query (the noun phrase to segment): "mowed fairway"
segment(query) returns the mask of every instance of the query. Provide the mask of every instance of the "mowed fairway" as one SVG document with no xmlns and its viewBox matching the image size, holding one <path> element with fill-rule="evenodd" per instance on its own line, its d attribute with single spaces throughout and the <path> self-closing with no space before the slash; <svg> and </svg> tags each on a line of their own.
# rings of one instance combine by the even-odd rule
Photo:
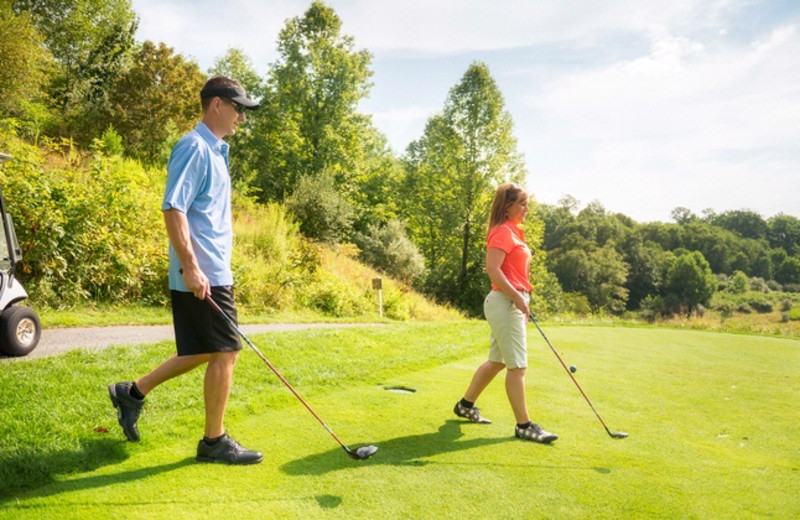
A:
<svg viewBox="0 0 800 520">
<path fill-rule="evenodd" d="M 230 433 L 245 445 L 265 452 L 262 465 L 235 467 L 194 464 L 194 450 L 202 428 L 201 372 L 167 383 L 152 394 L 140 423 L 142 443 L 125 443 L 106 394 L 106 383 L 137 374 L 171 352 L 171 344 L 90 353 L 76 352 L 57 358 L 18 363 L 2 362 L 0 378 L 0 518 L 743 518 L 800 518 L 800 422 L 796 407 L 800 397 L 800 341 L 670 329 L 541 325 L 567 364 L 578 366 L 575 376 L 611 430 L 628 431 L 628 439 L 611 439 L 532 324 L 529 330 L 528 397 L 533 420 L 562 437 L 549 447 L 514 439 L 513 419 L 500 375 L 477 403 L 492 425 L 476 425 L 457 419 L 451 411 L 485 354 L 488 326 L 482 322 L 452 322 L 439 324 L 408 324 L 344 331 L 312 331 L 258 335 L 252 339 L 347 445 L 376 444 L 380 451 L 367 461 L 353 461 L 252 352 L 243 352 L 237 370 L 227 423 Z M 413 388 L 415 393 L 389 392 L 389 385 Z"/>
</svg>

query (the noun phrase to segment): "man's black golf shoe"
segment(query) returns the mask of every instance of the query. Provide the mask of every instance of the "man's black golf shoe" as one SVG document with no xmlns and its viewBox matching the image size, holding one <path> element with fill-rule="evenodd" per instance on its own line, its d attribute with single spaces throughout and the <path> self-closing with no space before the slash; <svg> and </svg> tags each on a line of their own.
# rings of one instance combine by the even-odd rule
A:
<svg viewBox="0 0 800 520">
<path fill-rule="evenodd" d="M 243 448 L 239 443 L 225 433 L 215 444 L 208 444 L 205 439 L 201 439 L 198 444 L 196 460 L 199 462 L 222 463 L 237 465 L 243 465 L 260 463 L 263 458 L 260 452 Z"/>
<path fill-rule="evenodd" d="M 109 385 L 108 390 L 111 401 L 118 413 L 118 421 L 128 441 L 135 442 L 140 440 L 137 422 L 142 408 L 144 404 L 144 400 L 136 399 L 130 395 L 130 390 L 133 386 L 133 382 L 122 382 Z"/>
</svg>

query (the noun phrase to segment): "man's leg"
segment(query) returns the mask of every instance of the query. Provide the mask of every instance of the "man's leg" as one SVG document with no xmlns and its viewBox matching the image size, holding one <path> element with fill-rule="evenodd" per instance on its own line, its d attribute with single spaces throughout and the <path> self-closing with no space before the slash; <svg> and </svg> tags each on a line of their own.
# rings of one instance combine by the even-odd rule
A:
<svg viewBox="0 0 800 520">
<path fill-rule="evenodd" d="M 112 402 L 118 413 L 118 421 L 128 441 L 137 442 L 140 438 L 137 423 L 142 408 L 144 404 L 144 396 L 157 386 L 163 382 L 187 372 L 208 361 L 211 354 L 198 354 L 200 355 L 180 356 L 174 355 L 146 375 L 134 382 L 119 382 L 108 387 L 109 395 Z"/>
<path fill-rule="evenodd" d="M 205 436 L 198 444 L 196 460 L 200 462 L 212 462 L 232 464 L 254 464 L 262 461 L 263 457 L 260 452 L 244 448 L 236 441 L 225 433 L 224 422 L 224 415 L 232 383 L 233 373 L 238 351 L 231 352 L 220 352 L 212 354 L 207 367 L 204 385 L 206 419 Z"/>
<path fill-rule="evenodd" d="M 219 352 L 211 354 L 206 371 L 204 385 L 205 409 L 206 420 L 205 425 L 205 436 L 210 439 L 217 438 L 225 433 L 224 424 L 224 415 L 232 383 L 234 367 L 239 351 Z"/>
<path fill-rule="evenodd" d="M 197 355 L 180 356 L 174 355 L 146 375 L 135 381 L 137 388 L 143 395 L 147 395 L 153 388 L 168 380 L 183 374 L 209 361 L 211 354 L 195 354 Z"/>
</svg>

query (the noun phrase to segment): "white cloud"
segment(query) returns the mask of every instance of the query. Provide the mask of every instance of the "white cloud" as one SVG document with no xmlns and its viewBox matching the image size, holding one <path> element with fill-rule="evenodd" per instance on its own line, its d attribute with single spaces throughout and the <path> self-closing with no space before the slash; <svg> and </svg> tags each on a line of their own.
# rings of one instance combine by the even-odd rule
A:
<svg viewBox="0 0 800 520">
<path fill-rule="evenodd" d="M 563 149 L 582 150 L 567 163 L 561 155 L 550 156 L 550 148 L 541 148 L 527 154 L 529 162 L 539 164 L 537 180 L 550 193 L 564 190 L 552 199 L 577 191 L 602 200 L 608 208 L 634 208 L 643 219 L 667 219 L 670 209 L 681 204 L 697 211 L 707 207 L 724 210 L 739 207 L 757 207 L 763 212 L 794 211 L 800 199 L 797 143 L 800 133 L 800 70 L 796 57 L 800 55 L 800 38 L 792 25 L 775 29 L 765 40 L 751 45 L 730 45 L 723 41 L 700 44 L 685 37 L 655 31 L 649 54 L 601 68 L 557 76 L 526 100 L 547 124 L 547 139 L 560 142 Z M 639 203 L 625 199 L 635 194 Z M 782 186 L 781 194 L 775 194 L 775 186 Z"/>
</svg>

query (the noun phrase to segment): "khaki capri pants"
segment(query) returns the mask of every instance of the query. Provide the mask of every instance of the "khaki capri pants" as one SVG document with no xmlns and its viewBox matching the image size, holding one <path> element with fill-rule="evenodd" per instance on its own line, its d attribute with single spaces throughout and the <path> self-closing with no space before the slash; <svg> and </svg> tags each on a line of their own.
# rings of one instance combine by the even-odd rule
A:
<svg viewBox="0 0 800 520">
<path fill-rule="evenodd" d="M 527 353 L 526 328 L 527 318 L 502 291 L 493 290 L 486 297 L 484 301 L 484 313 L 490 326 L 491 331 L 490 340 L 489 361 L 506 364 L 506 369 L 527 368 Z M 520 291 L 528 304 L 530 300 L 529 293 Z"/>
</svg>

